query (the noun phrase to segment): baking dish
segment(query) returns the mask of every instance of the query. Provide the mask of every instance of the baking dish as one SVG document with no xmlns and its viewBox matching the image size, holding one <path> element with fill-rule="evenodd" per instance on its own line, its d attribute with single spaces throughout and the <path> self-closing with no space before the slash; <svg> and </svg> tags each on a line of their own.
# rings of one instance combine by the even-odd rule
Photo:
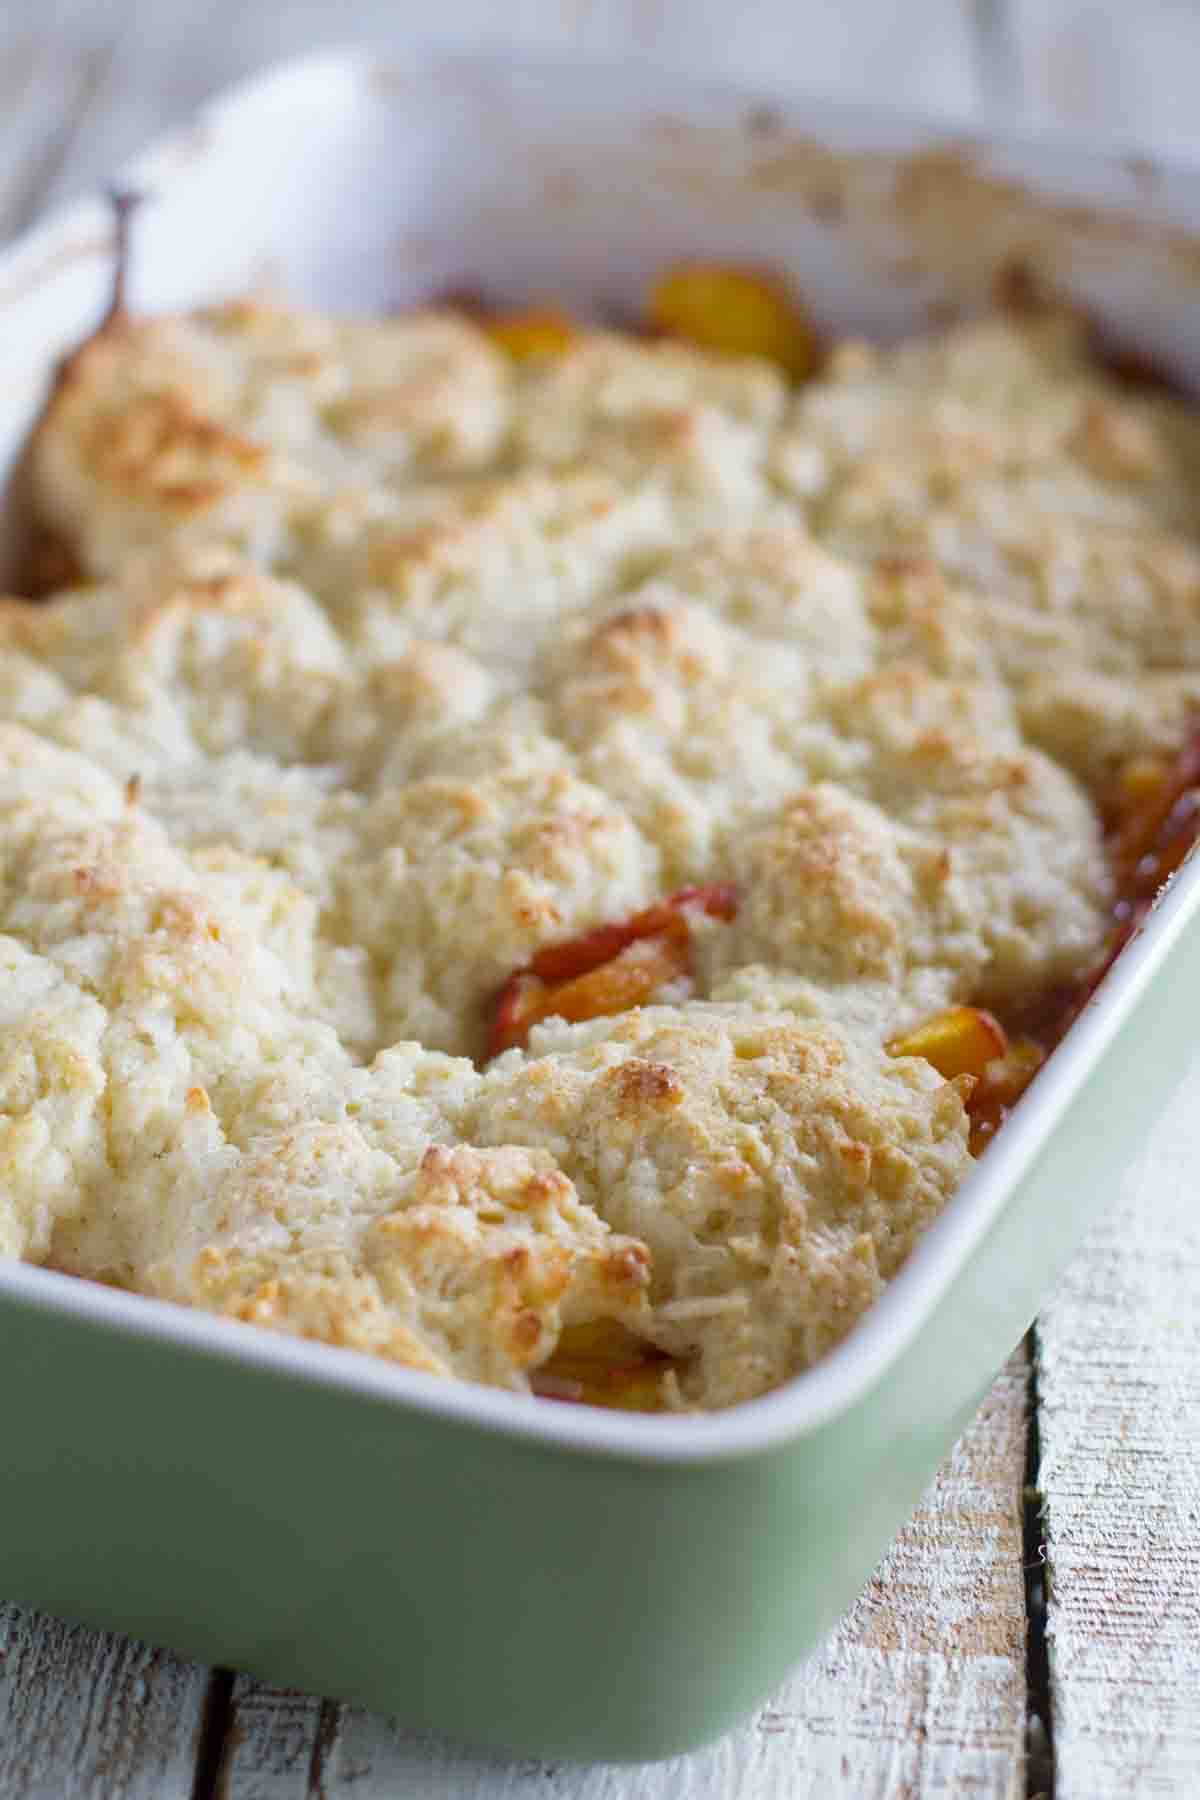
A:
<svg viewBox="0 0 1200 1800">
<path fill-rule="evenodd" d="M 641 1759 L 692 1748 L 760 1700 L 849 1603 L 1015 1341 L 1089 1220 L 1124 1179 L 1187 1061 L 1200 963 L 1200 863 L 1186 866 L 980 1166 L 871 1315 L 825 1363 L 774 1395 L 728 1413 L 687 1419 L 623 1416 L 458 1386 L 21 1266 L 0 1267 L 0 1365 L 5 1369 L 5 1453 L 0 1485 L 0 1593 L 293 1684 L 361 1701 L 417 1724 L 540 1755 Z M 651 272 L 677 253 L 752 259 L 789 272 L 822 320 L 889 335 L 982 298 L 1014 257 L 1080 298 L 1114 336 L 1200 385 L 1200 339 L 1189 335 L 1200 257 L 1185 225 L 1200 216 L 1200 178 L 1056 148 L 947 145 L 926 127 L 844 107 L 751 95 L 629 64 L 528 57 L 358 54 L 298 64 L 221 102 L 128 177 L 154 196 L 140 218 L 131 300 L 145 310 L 196 305 L 270 277 L 303 300 L 380 309 L 450 286 L 480 285 L 501 300 L 548 292 L 583 309 L 629 314 Z M 0 262 L 0 334 L 10 378 L 0 446 L 11 470 L 57 359 L 96 322 L 111 275 L 110 223 L 103 205 L 88 202 L 40 229 Z M 23 509 L 15 474 L 5 519 L 9 552 L 17 551 Z"/>
</svg>

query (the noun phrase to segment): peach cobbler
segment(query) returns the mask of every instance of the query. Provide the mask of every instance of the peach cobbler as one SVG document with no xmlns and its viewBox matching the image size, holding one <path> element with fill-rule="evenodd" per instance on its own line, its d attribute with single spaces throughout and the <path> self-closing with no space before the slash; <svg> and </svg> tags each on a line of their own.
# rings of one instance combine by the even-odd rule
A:
<svg viewBox="0 0 1200 1800">
<path fill-rule="evenodd" d="M 185 317 L 111 320 L 66 366 L 31 449 L 38 515 L 77 574 L 64 592 L 0 612 L 0 1253 L 438 1373 L 563 1398 L 642 1408 L 721 1408 L 762 1394 L 828 1352 L 871 1304 L 954 1193 L 1127 930 L 1190 845 L 1200 781 L 1200 419 L 1175 398 L 1122 385 L 1093 358 L 1085 323 L 1061 311 L 992 317 L 889 349 L 817 344 L 801 310 L 754 272 L 681 266 L 655 287 L 646 334 L 603 332 L 549 310 L 495 318 L 460 307 L 354 322 L 247 299 Z"/>
</svg>

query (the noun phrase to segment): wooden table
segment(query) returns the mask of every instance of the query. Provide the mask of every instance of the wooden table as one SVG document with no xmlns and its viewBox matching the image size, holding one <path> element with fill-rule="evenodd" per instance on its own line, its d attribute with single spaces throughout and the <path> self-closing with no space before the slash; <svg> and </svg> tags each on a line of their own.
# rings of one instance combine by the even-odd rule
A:
<svg viewBox="0 0 1200 1800">
<path fill-rule="evenodd" d="M 799 1800 L 803 1797 L 1056 1794 L 1063 1800 L 1200 1793 L 1200 1204 L 1200 1052 L 1192 1083 L 1148 1148 L 1140 1177 L 1093 1236 L 857 1604 L 827 1645 L 743 1728 L 706 1753 L 645 1769 L 570 1768 L 484 1759 L 333 1702 L 287 1692 L 0 1604 L 0 1800 L 523 1800 Z M 632 45 L 754 76 L 907 101 L 952 117 L 1073 125 L 1145 146 L 1199 153 L 1200 24 L 1191 0 L 1142 0 L 1136 12 L 1095 0 L 851 0 L 810 8 L 779 0 L 439 0 L 439 34 L 596 47 Z M 21 228 L 37 210 L 93 181 L 210 90 L 269 59 L 328 40 L 421 29 L 430 9 L 400 0 L 204 0 L 7 0 L 0 18 L 0 235 Z"/>
</svg>

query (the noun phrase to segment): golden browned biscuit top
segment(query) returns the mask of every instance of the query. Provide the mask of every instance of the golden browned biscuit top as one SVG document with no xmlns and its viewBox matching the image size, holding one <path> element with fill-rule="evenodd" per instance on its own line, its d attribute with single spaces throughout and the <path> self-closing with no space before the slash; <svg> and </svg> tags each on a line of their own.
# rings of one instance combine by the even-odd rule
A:
<svg viewBox="0 0 1200 1800">
<path fill-rule="evenodd" d="M 970 1000 L 1017 1008 L 1087 967 L 1102 939 L 1111 892 L 1094 801 L 1129 754 L 1169 748 L 1200 697 L 1197 421 L 1177 404 L 1120 390 L 1093 366 L 1070 320 L 988 321 L 889 352 L 845 350 L 799 389 L 769 364 L 583 329 L 525 362 L 450 312 L 356 323 L 246 300 L 196 317 L 119 324 L 75 358 L 33 446 L 37 505 L 88 581 L 38 608 L 7 602 L 0 615 L 0 1251 L 425 1369 L 526 1391 L 558 1347 L 611 1324 L 654 1351 L 658 1403 L 714 1408 L 759 1395 L 826 1353 L 870 1304 L 971 1168 L 963 1084 L 885 1046 L 940 1008 Z"/>
</svg>

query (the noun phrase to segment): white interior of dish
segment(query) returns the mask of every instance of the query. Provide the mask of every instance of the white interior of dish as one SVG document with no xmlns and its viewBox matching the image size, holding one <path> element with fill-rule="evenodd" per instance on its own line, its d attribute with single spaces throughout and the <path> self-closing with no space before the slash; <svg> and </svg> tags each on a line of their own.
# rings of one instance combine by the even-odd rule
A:
<svg viewBox="0 0 1200 1800">
<path fill-rule="evenodd" d="M 764 98 L 644 66 L 530 56 L 415 55 L 403 64 L 358 54 L 303 61 L 236 92 L 125 173 L 122 182 L 150 196 L 138 219 L 129 300 L 140 311 L 192 307 L 267 281 L 293 297 L 336 310 L 387 310 L 453 287 L 478 286 L 502 301 L 551 296 L 585 313 L 632 318 L 651 274 L 681 254 L 762 263 L 792 277 L 819 320 L 841 329 L 895 337 L 948 307 L 979 306 L 997 269 L 1015 258 L 1084 304 L 1112 336 L 1200 390 L 1200 240 L 1186 239 L 1187 221 L 1200 222 L 1200 174 L 1036 143 L 950 145 L 928 126 L 841 104 Z M 1200 855 L 1193 858 L 981 1165 L 869 1315 L 825 1362 L 772 1395 L 718 1416 L 650 1419 L 568 1407 L 447 1382 L 19 1265 L 0 1265 L 0 1291 L 153 1340 L 168 1340 L 544 1441 L 669 1460 L 745 1453 L 817 1425 L 861 1393 L 912 1335 L 983 1235 L 1200 904 Z M 58 360 L 97 324 L 112 280 L 112 217 L 104 202 L 90 200 L 53 219 L 0 258 L 0 338 L 8 383 L 0 425 L 0 471 L 6 479 L 0 548 L 12 563 L 24 525 L 18 458 Z"/>
</svg>

